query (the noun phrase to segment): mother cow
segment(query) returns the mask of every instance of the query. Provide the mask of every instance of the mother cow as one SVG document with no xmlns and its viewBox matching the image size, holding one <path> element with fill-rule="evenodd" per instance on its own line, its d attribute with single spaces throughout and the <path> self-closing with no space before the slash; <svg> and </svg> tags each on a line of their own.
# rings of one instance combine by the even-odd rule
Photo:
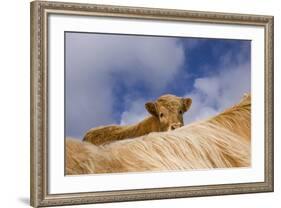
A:
<svg viewBox="0 0 281 208">
<path fill-rule="evenodd" d="M 147 110 L 151 115 L 140 122 L 136 124 L 132 125 L 124 126 L 113 125 L 94 128 L 90 129 L 85 135 L 83 139 L 85 141 L 87 141 L 97 145 L 108 143 L 113 141 L 136 137 L 140 136 L 145 135 L 151 132 L 157 132 L 173 130 L 183 126 L 183 113 L 187 111 L 190 108 L 192 101 L 190 98 L 183 98 L 168 94 L 160 97 L 154 102 L 149 102 L 145 104 Z"/>
</svg>

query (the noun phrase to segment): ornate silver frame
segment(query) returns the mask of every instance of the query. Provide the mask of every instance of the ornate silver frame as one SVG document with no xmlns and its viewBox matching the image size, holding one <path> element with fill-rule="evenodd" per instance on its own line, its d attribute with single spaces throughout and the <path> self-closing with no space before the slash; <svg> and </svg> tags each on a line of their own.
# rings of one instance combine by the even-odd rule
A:
<svg viewBox="0 0 281 208">
<path fill-rule="evenodd" d="M 273 17 L 256 15 L 207 12 L 144 8 L 139 8 L 115 6 L 52 2 L 35 1 L 31 3 L 31 148 L 31 205 L 35 207 L 62 205 L 73 205 L 95 203 L 115 202 L 160 199 L 203 196 L 264 192 L 273 192 L 273 92 Z M 181 21 L 209 23 L 219 23 L 235 25 L 257 25 L 265 28 L 265 105 L 265 165 L 264 170 L 265 174 L 265 178 L 264 182 L 233 184 L 178 187 L 136 190 L 114 191 L 82 193 L 68 194 L 48 194 L 48 187 L 47 155 L 48 143 L 48 81 L 47 44 L 48 14 L 62 14 L 100 16 L 130 18 L 139 18 L 152 20 Z"/>
</svg>

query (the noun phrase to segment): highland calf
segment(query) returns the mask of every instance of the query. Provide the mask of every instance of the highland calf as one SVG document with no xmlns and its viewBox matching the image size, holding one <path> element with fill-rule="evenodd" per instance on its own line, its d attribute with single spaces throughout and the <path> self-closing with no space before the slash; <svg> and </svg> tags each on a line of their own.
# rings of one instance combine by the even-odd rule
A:
<svg viewBox="0 0 281 208">
<path fill-rule="evenodd" d="M 114 173 L 123 172 L 133 172 L 169 170 L 180 170 L 203 169 L 219 168 L 246 167 L 250 166 L 251 158 L 251 154 L 250 150 L 251 146 L 251 95 L 245 95 L 241 102 L 228 109 L 214 117 L 187 125 L 174 131 L 153 133 L 136 138 L 114 142 L 107 145 L 97 146 L 90 143 L 72 139 L 66 139 L 66 174 L 72 174 Z"/>
<path fill-rule="evenodd" d="M 183 114 L 190 108 L 192 101 L 190 98 L 183 98 L 172 95 L 164 95 L 159 97 L 156 102 L 149 102 L 145 104 L 146 109 L 151 115 L 140 122 L 136 124 L 132 125 L 125 126 L 113 125 L 94 128 L 90 129 L 84 136 L 83 141 L 91 142 L 96 145 L 100 145 L 109 143 L 118 140 L 120 140 L 142 136 L 148 134 L 152 132 L 161 132 L 165 131 L 174 130 L 184 125 L 183 120 Z"/>
</svg>

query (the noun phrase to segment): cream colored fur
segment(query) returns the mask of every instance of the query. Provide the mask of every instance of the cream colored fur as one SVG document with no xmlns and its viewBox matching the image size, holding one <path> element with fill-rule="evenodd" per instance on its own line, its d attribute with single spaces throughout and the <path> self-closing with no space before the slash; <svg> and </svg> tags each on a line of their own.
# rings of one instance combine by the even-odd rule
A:
<svg viewBox="0 0 281 208">
<path fill-rule="evenodd" d="M 149 171 L 172 170 L 180 170 L 220 168 L 241 167 L 246 167 L 250 165 L 250 120 L 251 100 L 250 95 L 246 95 L 240 103 L 218 115 L 209 119 L 191 124 L 175 130 L 175 131 L 151 133 L 147 135 L 135 138 L 118 141 L 105 145 L 97 146 L 89 143 L 71 139 L 66 139 L 66 170 L 67 174 L 113 173 L 122 172 L 136 172 Z"/>
</svg>

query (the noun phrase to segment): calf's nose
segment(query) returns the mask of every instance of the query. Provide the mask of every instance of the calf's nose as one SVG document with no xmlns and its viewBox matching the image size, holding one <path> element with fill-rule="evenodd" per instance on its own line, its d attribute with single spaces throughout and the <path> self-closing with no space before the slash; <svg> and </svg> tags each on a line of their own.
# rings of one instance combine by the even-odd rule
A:
<svg viewBox="0 0 281 208">
<path fill-rule="evenodd" d="M 181 123 L 175 123 L 171 125 L 171 130 L 174 130 L 183 126 L 182 125 Z"/>
</svg>

